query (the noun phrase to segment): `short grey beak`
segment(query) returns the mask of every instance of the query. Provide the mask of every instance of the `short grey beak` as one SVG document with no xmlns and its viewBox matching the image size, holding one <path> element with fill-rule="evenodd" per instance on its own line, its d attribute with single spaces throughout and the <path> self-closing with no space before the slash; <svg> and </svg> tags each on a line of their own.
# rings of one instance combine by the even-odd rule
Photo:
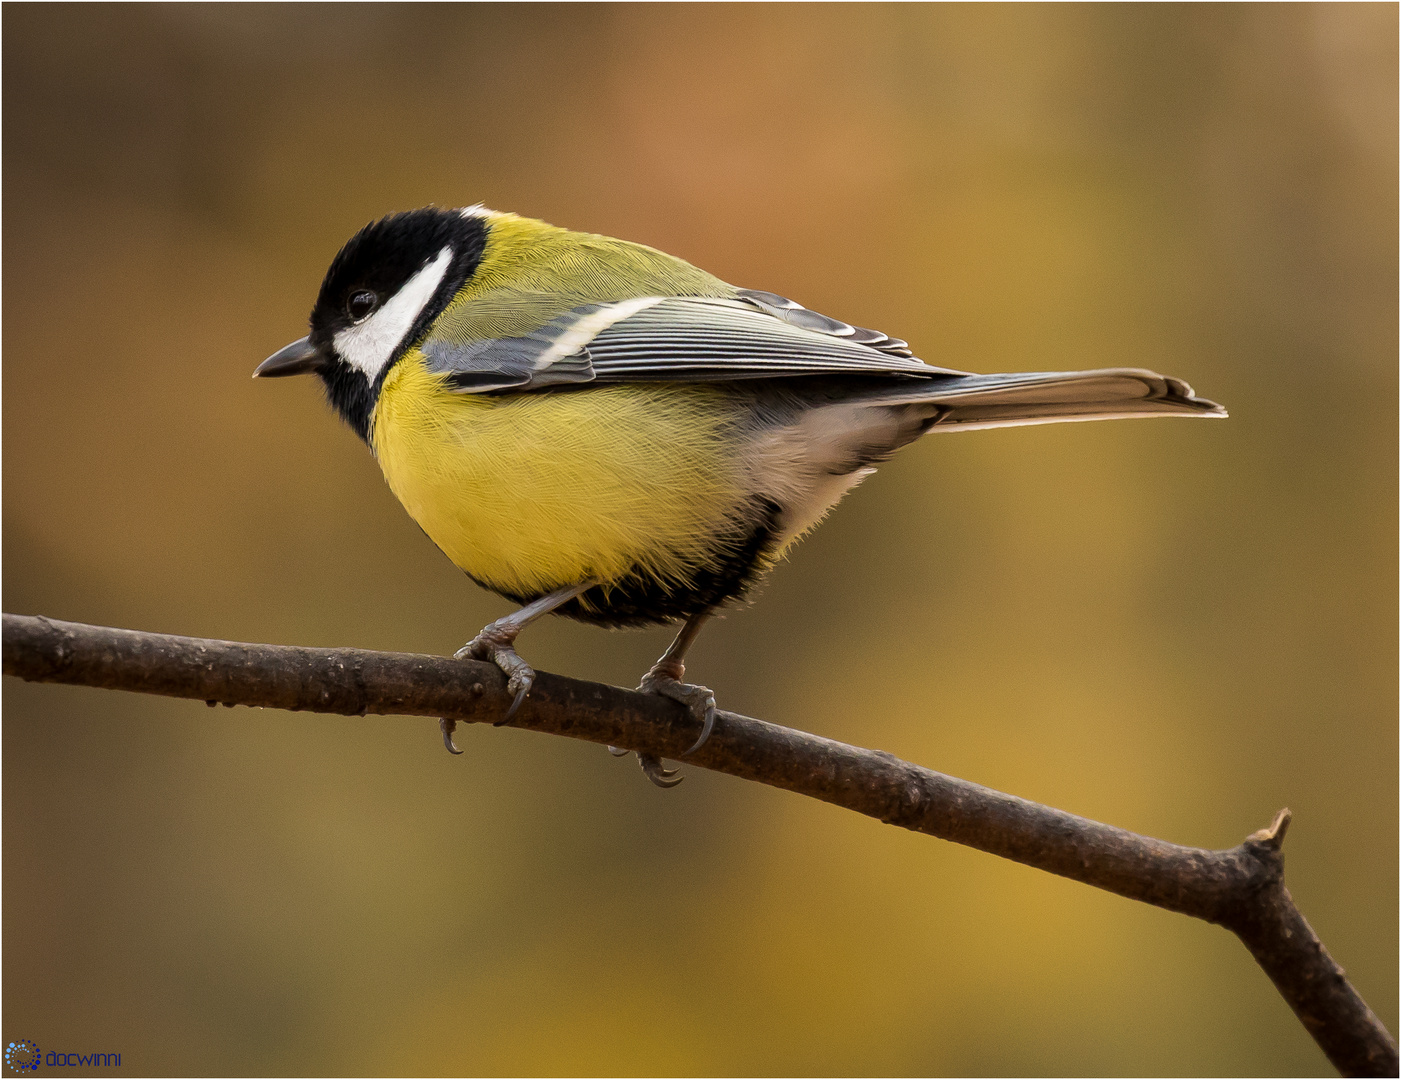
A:
<svg viewBox="0 0 1401 1080">
<path fill-rule="evenodd" d="M 253 377 L 281 377 L 318 372 L 323 365 L 323 359 L 319 351 L 304 337 L 284 347 L 263 361 L 253 373 Z"/>
</svg>

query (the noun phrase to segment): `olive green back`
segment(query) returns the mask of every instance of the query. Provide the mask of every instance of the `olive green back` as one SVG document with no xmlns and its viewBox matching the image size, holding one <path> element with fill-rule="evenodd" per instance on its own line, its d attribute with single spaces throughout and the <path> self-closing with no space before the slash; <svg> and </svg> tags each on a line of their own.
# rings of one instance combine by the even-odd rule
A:
<svg viewBox="0 0 1401 1080">
<path fill-rule="evenodd" d="M 484 255 L 476 273 L 436 322 L 429 336 L 459 344 L 525 335 L 561 313 L 584 304 L 615 301 L 644 296 L 733 297 L 736 288 L 678 258 L 646 246 L 599 235 L 574 232 L 516 215 L 492 212 L 488 216 L 488 236 Z"/>
</svg>

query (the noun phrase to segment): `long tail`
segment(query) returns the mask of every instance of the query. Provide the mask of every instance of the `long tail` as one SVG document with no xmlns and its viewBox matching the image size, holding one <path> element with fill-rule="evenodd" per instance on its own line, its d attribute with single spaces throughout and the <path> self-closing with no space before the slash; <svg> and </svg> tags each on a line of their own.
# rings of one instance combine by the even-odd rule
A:
<svg viewBox="0 0 1401 1080">
<path fill-rule="evenodd" d="M 937 406 L 938 414 L 926 422 L 926 430 L 979 428 L 1153 416 L 1227 417 L 1226 409 L 1213 401 L 1196 397 L 1189 384 L 1145 369 L 1115 368 L 1086 371 L 970 375 L 934 380 L 914 388 L 909 382 L 876 393 L 866 400 L 873 404 Z"/>
</svg>

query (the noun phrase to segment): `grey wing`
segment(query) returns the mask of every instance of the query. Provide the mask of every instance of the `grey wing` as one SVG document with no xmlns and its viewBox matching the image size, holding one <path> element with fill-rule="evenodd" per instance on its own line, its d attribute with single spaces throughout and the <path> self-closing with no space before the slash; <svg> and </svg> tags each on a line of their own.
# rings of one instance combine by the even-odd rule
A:
<svg viewBox="0 0 1401 1080">
<path fill-rule="evenodd" d="M 528 336 L 464 344 L 430 338 L 422 345 L 431 370 L 446 373 L 450 386 L 462 392 L 522 390 L 592 382 L 684 381 L 708 382 L 816 375 L 859 375 L 925 378 L 962 373 L 927 365 L 911 356 L 905 342 L 834 320 L 770 293 L 744 291 L 735 299 L 683 297 L 650 297 L 576 307 Z"/>
</svg>

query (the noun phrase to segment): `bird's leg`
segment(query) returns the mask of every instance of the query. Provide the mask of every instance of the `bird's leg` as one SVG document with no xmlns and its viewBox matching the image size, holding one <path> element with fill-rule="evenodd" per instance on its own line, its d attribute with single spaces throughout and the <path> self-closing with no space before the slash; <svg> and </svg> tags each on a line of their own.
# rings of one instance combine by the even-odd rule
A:
<svg viewBox="0 0 1401 1080">
<path fill-rule="evenodd" d="M 713 731 L 716 715 L 716 704 L 713 692 L 706 687 L 682 682 L 685 673 L 684 658 L 705 622 L 709 619 L 712 613 L 708 609 L 690 617 L 667 650 L 642 679 L 638 689 L 643 692 L 659 694 L 686 705 L 702 726 L 699 737 L 683 756 L 689 755 L 704 745 Z"/>
<path fill-rule="evenodd" d="M 682 682 L 685 672 L 684 657 L 712 612 L 707 610 L 690 617 L 669 648 L 643 678 L 637 690 L 667 697 L 686 706 L 701 725 L 700 736 L 683 756 L 689 755 L 706 743 L 715 727 L 716 704 L 713 692 L 706 687 Z M 681 781 L 674 771 L 663 769 L 660 758 L 653 755 L 638 753 L 639 761 L 645 774 L 658 786 L 670 787 Z M 610 746 L 610 752 L 618 753 L 617 749 Z"/>
<path fill-rule="evenodd" d="M 539 598 L 515 612 L 486 626 L 477 636 L 456 652 L 455 657 L 490 660 L 508 677 L 508 689 L 514 693 L 514 700 L 506 714 L 495 726 L 499 726 L 510 720 L 522 704 L 533 683 L 535 672 L 513 649 L 514 641 L 525 626 L 587 591 L 595 583 L 591 581 L 558 589 Z M 450 734 L 445 727 L 445 741 L 450 742 Z"/>
</svg>

